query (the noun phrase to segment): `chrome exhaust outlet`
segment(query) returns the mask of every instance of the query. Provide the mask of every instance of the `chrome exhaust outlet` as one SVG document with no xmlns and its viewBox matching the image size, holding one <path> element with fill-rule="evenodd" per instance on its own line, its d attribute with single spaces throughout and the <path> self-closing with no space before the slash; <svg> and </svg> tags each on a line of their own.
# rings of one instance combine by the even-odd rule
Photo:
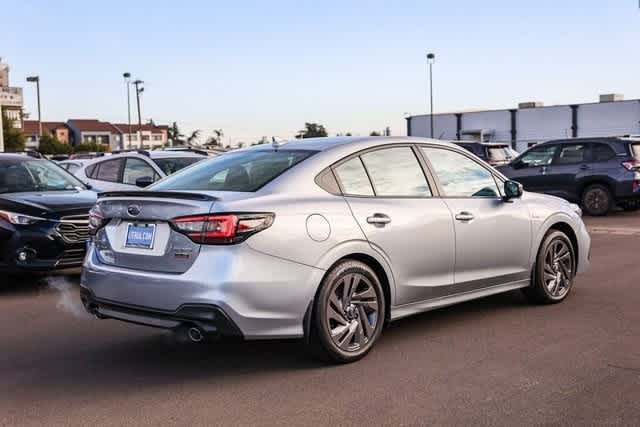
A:
<svg viewBox="0 0 640 427">
<path fill-rule="evenodd" d="M 201 342 L 204 338 L 204 336 L 200 329 L 196 327 L 190 327 L 187 331 L 187 335 L 192 342 L 197 343 Z"/>
</svg>

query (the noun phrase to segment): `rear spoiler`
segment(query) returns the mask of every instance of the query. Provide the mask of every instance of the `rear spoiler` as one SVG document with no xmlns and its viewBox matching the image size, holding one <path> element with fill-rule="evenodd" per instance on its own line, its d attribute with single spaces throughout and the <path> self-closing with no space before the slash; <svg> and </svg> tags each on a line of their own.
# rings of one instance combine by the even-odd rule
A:
<svg viewBox="0 0 640 427">
<path fill-rule="evenodd" d="M 110 191 L 108 192 L 103 192 L 98 194 L 98 199 L 124 197 L 147 198 L 167 198 L 191 200 L 204 201 L 213 201 L 218 200 L 218 198 L 204 194 L 183 192 L 159 191 Z"/>
</svg>

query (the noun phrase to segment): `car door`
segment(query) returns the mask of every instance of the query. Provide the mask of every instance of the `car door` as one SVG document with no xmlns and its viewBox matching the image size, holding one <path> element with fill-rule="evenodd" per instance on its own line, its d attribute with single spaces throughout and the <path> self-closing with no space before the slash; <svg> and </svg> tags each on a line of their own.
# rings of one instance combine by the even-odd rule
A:
<svg viewBox="0 0 640 427">
<path fill-rule="evenodd" d="M 443 199 L 449 208 L 454 219 L 455 239 L 455 292 L 466 292 L 492 286 L 524 281 L 529 279 L 530 269 L 531 226 L 529 212 L 522 200 L 518 199 L 505 202 L 502 197 L 502 192 L 494 175 L 490 169 L 460 151 L 444 147 L 430 146 L 421 146 L 421 150 L 430 164 L 438 183 Z"/>
<path fill-rule="evenodd" d="M 453 274 L 455 250 L 455 240 L 451 214 L 443 200 L 434 196 L 417 152 L 411 145 L 395 145 L 373 149 L 345 159 L 333 167 L 342 192 L 352 211 L 354 216 L 373 249 L 382 254 L 391 267 L 396 285 L 396 305 L 440 297 L 446 289 L 453 284 Z"/>
<path fill-rule="evenodd" d="M 549 168 L 554 158 L 557 148 L 557 144 L 544 144 L 530 149 L 524 153 L 506 167 L 499 168 L 507 177 L 522 184 L 527 191 L 538 192 L 545 192 L 552 187 L 552 182 L 548 176 Z"/>
<path fill-rule="evenodd" d="M 552 163 L 548 168 L 546 176 L 549 181 L 548 185 L 544 192 L 559 197 L 569 200 L 574 201 L 579 199 L 577 183 L 592 173 L 592 166 L 590 145 L 587 141 L 582 143 L 561 144 L 558 149 L 555 155 Z"/>
<path fill-rule="evenodd" d="M 88 183 L 98 192 L 123 190 L 128 188 L 122 186 L 121 181 L 122 170 L 124 166 L 124 158 L 117 158 L 115 159 L 108 159 L 90 164 L 85 170 Z"/>
</svg>

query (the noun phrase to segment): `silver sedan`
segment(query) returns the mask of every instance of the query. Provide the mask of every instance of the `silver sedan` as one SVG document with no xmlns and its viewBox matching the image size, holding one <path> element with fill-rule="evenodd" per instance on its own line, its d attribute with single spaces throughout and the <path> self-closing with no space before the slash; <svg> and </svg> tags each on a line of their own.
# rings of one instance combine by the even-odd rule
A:
<svg viewBox="0 0 640 427">
<path fill-rule="evenodd" d="M 379 338 L 386 324 L 408 315 L 520 288 L 533 303 L 559 303 L 570 294 L 576 275 L 589 267 L 590 239 L 577 206 L 558 198 L 526 192 L 472 154 L 450 143 L 427 138 L 324 138 L 263 145 L 224 154 L 177 173 L 143 191 L 102 193 L 91 213 L 90 225 L 93 236 L 82 270 L 81 295 L 87 310 L 97 316 L 180 331 L 195 341 L 233 334 L 247 339 L 303 338 L 315 355 L 337 362 L 351 362 L 364 356 Z"/>
</svg>

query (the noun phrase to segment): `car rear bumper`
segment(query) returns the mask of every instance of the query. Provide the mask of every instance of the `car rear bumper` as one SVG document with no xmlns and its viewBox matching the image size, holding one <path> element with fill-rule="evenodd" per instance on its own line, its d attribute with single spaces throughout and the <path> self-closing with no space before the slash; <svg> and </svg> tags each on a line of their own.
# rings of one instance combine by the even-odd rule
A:
<svg viewBox="0 0 640 427">
<path fill-rule="evenodd" d="M 274 257 L 254 250 L 245 244 L 226 246 L 203 246 L 193 265 L 184 274 L 161 273 L 115 267 L 101 263 L 96 253 L 94 245 L 90 245 L 83 267 L 81 279 L 82 294 L 89 303 L 96 302 L 98 313 L 106 317 L 163 328 L 171 329 L 177 326 L 176 322 L 194 320 L 184 316 L 183 308 L 208 307 L 215 313 L 222 313 L 242 336 L 248 339 L 302 337 L 305 313 L 325 272 L 320 269 Z M 216 319 L 223 315 L 215 314 Z M 90 303 L 87 310 L 92 311 Z"/>
</svg>

